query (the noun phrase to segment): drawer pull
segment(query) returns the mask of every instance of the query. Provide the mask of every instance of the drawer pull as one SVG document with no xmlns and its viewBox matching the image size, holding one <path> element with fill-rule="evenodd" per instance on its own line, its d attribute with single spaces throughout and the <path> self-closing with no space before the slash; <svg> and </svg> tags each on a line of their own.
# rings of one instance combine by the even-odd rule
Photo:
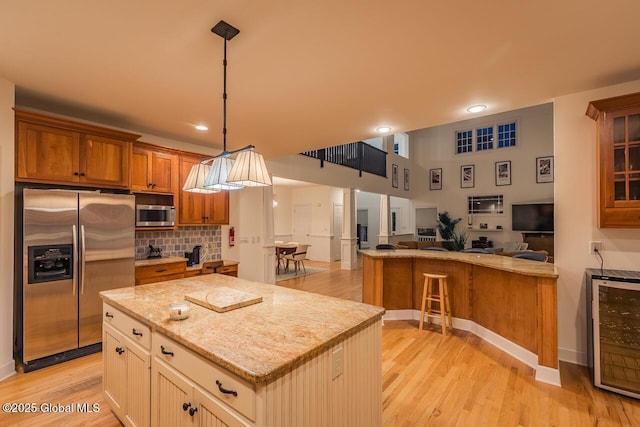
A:
<svg viewBox="0 0 640 427">
<path fill-rule="evenodd" d="M 115 350 L 120 356 L 123 352 L 124 354 L 124 349 L 121 347 L 116 347 Z"/>
<path fill-rule="evenodd" d="M 189 411 L 190 416 L 194 416 L 198 409 L 196 408 L 190 408 Z"/>
<path fill-rule="evenodd" d="M 187 411 L 191 406 L 191 405 L 190 401 L 189 403 L 183 403 L 182 407 L 183 411 Z"/>
<path fill-rule="evenodd" d="M 219 391 L 223 393 L 224 394 L 230 394 L 236 397 L 237 397 L 238 393 L 234 390 L 229 390 L 222 387 L 222 383 L 218 380 L 216 380 L 216 385 L 218 385 Z"/>
<path fill-rule="evenodd" d="M 105 315 L 105 317 L 109 318 L 113 318 L 114 316 L 114 315 L 108 312 L 106 312 Z"/>
<path fill-rule="evenodd" d="M 162 344 L 161 346 L 161 353 L 165 355 L 174 356 L 174 353 L 166 350 L 164 346 Z"/>
<path fill-rule="evenodd" d="M 133 335 L 138 336 L 143 336 L 143 333 L 142 332 L 138 332 L 134 327 L 132 330 Z"/>
<path fill-rule="evenodd" d="M 165 268 L 163 269 L 158 269 L 154 271 L 157 273 L 165 272 L 168 270 Z"/>
</svg>

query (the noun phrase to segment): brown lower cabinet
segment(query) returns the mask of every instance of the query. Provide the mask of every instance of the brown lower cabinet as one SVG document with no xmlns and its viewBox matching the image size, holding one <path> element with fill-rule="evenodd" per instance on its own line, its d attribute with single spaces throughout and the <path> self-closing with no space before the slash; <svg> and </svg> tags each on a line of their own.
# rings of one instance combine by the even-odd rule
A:
<svg viewBox="0 0 640 427">
<path fill-rule="evenodd" d="M 216 273 L 237 277 L 238 273 L 238 265 L 234 264 L 225 266 L 223 265 L 219 266 L 214 269 L 206 269 L 204 273 L 202 269 L 186 270 L 186 262 L 175 262 L 160 264 L 145 266 L 139 266 L 135 268 L 135 285 L 141 285 L 151 283 L 191 277 L 215 272 Z M 207 263 L 205 263 L 205 269 Z"/>
<path fill-rule="evenodd" d="M 135 285 L 142 285 L 150 283 L 165 281 L 170 280 L 185 278 L 186 264 L 184 260 L 175 262 L 152 265 L 135 267 Z"/>
</svg>

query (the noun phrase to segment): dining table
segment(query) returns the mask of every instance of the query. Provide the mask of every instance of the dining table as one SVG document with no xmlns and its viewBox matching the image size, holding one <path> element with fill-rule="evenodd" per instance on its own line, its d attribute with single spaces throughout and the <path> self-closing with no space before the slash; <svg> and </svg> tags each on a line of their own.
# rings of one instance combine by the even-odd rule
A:
<svg viewBox="0 0 640 427">
<path fill-rule="evenodd" d="M 283 264 L 284 258 L 286 255 L 294 253 L 296 250 L 298 245 L 296 244 L 282 243 L 284 244 L 276 244 L 275 248 L 277 264 L 276 267 L 276 275 L 280 274 L 280 269 Z"/>
</svg>

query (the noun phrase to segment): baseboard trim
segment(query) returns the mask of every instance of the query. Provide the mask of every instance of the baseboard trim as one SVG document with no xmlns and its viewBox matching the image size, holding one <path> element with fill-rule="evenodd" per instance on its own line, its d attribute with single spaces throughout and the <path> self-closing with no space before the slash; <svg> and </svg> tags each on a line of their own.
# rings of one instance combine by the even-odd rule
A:
<svg viewBox="0 0 640 427">
<path fill-rule="evenodd" d="M 560 360 L 583 366 L 588 366 L 588 358 L 586 353 L 560 347 L 558 350 L 559 358 Z"/>
<path fill-rule="evenodd" d="M 10 360 L 10 361 L 1 366 L 0 367 L 0 381 L 4 380 L 16 374 L 15 366 L 15 362 L 14 360 Z"/>
<path fill-rule="evenodd" d="M 535 380 L 557 386 L 561 386 L 559 370 L 541 365 L 538 365 L 538 356 L 534 353 L 508 340 L 494 332 L 468 319 L 461 319 L 453 317 L 453 328 L 470 332 L 520 361 L 533 368 L 536 372 Z M 407 309 L 405 310 L 387 310 L 382 320 L 420 320 L 420 310 Z M 433 323 L 440 324 L 440 320 L 436 318 Z"/>
</svg>

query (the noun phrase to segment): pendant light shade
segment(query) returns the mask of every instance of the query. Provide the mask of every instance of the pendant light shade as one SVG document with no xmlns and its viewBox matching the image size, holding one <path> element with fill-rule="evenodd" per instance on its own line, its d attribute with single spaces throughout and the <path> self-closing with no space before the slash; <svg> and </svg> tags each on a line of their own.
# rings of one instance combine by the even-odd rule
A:
<svg viewBox="0 0 640 427">
<path fill-rule="evenodd" d="M 193 165 L 191 169 L 183 187 L 183 191 L 198 193 L 205 193 L 203 194 L 214 193 L 221 190 L 209 189 L 205 188 L 204 185 L 206 178 L 208 175 L 211 168 L 208 164 L 198 163 Z"/>
<path fill-rule="evenodd" d="M 238 184 L 249 187 L 262 186 L 271 186 L 272 183 L 262 155 L 252 150 L 248 151 L 243 151 L 239 153 L 231 170 L 227 178 L 227 182 Z"/>
<path fill-rule="evenodd" d="M 227 157 L 216 157 L 204 182 L 204 187 L 213 190 L 234 190 L 243 188 L 242 184 L 228 183 L 227 181 L 227 177 L 234 164 L 234 160 Z"/>
</svg>

